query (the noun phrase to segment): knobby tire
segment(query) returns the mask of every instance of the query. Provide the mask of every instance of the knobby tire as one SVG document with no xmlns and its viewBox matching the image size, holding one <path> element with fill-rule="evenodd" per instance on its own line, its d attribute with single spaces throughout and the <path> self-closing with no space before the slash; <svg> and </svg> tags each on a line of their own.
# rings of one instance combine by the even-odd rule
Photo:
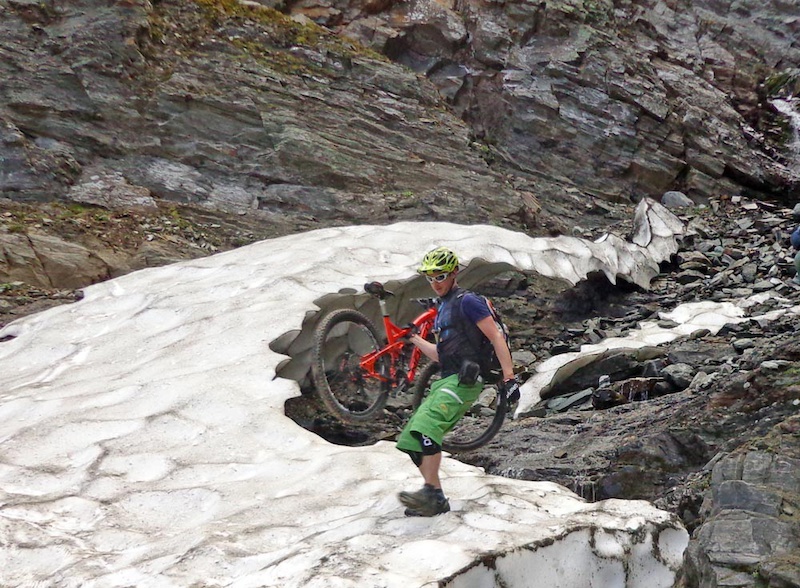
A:
<svg viewBox="0 0 800 588">
<path fill-rule="evenodd" d="M 328 314 L 315 329 L 312 350 L 312 374 L 318 395 L 330 413 L 345 423 L 357 423 L 369 421 L 385 407 L 390 387 L 389 383 L 368 375 L 359 365 L 361 356 L 382 349 L 381 339 L 373 322 L 365 315 L 355 310 L 341 309 Z M 385 357 L 377 361 L 376 370 L 388 378 L 390 358 Z"/>
<path fill-rule="evenodd" d="M 473 408 L 483 412 L 491 409 L 474 406 L 444 438 L 442 446 L 444 450 L 453 453 L 474 450 L 486 444 L 498 433 L 504 422 L 508 408 L 506 396 L 498 393 L 496 397 L 496 404 L 493 415 L 486 414 L 480 415 L 474 413 Z M 428 395 L 432 383 L 439 376 L 439 363 L 429 363 L 418 375 L 414 387 L 413 410 L 417 409 Z M 480 403 L 480 397 L 476 404 Z"/>
</svg>

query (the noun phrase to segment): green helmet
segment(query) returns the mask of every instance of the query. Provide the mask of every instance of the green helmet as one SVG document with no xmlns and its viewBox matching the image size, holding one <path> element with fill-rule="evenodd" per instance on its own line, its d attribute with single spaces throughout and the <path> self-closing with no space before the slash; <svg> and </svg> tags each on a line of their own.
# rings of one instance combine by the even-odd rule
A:
<svg viewBox="0 0 800 588">
<path fill-rule="evenodd" d="M 450 273 L 459 267 L 459 261 L 456 255 L 450 250 L 444 247 L 439 247 L 427 253 L 424 257 L 417 271 L 420 273 L 441 272 Z"/>
</svg>

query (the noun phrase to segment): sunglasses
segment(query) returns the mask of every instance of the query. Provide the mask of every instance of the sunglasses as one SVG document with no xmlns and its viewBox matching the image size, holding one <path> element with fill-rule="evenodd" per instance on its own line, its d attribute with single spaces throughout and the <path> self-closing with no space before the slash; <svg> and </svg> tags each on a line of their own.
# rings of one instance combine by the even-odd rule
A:
<svg viewBox="0 0 800 588">
<path fill-rule="evenodd" d="M 441 283 L 445 281 L 450 275 L 450 273 L 441 274 L 434 276 L 426 275 L 425 277 L 428 283 Z"/>
</svg>

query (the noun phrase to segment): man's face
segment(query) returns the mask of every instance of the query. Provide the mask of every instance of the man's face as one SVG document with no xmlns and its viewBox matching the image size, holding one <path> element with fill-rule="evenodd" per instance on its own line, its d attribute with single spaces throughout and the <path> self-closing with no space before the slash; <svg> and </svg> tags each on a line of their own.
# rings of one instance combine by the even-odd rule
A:
<svg viewBox="0 0 800 588">
<path fill-rule="evenodd" d="M 453 286 L 457 271 L 447 273 L 445 272 L 433 272 L 425 274 L 425 276 L 437 296 L 441 297 L 447 294 Z"/>
</svg>

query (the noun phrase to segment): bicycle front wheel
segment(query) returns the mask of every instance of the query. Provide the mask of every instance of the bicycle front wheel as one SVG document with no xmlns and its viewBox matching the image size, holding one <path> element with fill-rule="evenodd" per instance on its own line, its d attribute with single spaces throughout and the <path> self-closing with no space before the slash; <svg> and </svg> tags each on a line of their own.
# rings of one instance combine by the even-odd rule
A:
<svg viewBox="0 0 800 588">
<path fill-rule="evenodd" d="M 494 387 L 485 387 L 478 399 L 464 416 L 444 438 L 442 446 L 447 452 L 455 453 L 477 449 L 490 441 L 499 431 L 505 419 L 507 408 L 507 400 L 505 395 L 493 392 Z M 439 363 L 431 363 L 424 368 L 417 378 L 414 388 L 413 407 L 415 411 L 427 397 L 432 383 L 439 379 Z"/>
<path fill-rule="evenodd" d="M 380 340 L 375 326 L 369 318 L 356 310 L 342 309 L 330 313 L 315 329 L 312 352 L 312 374 L 318 395 L 330 412 L 340 420 L 350 423 L 365 422 L 386 405 L 389 388 L 389 357 L 378 358 L 371 372 L 361 368 L 361 360 L 364 355 L 381 350 Z"/>
</svg>

